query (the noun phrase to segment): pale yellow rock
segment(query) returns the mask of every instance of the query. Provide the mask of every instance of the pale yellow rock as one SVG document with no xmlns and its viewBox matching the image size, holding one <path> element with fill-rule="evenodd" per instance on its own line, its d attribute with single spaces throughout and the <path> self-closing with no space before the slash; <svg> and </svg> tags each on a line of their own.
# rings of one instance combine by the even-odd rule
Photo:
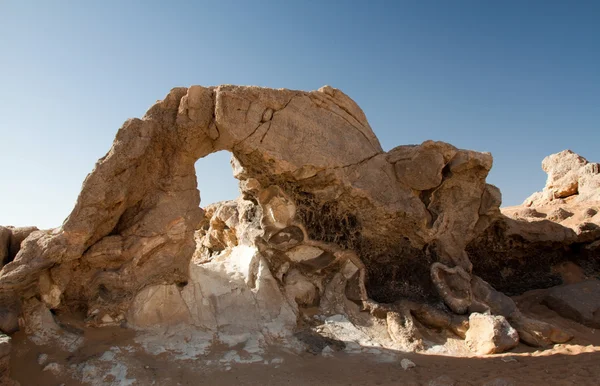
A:
<svg viewBox="0 0 600 386">
<path fill-rule="evenodd" d="M 314 259 L 321 255 L 324 251 L 321 249 L 316 247 L 305 245 L 301 245 L 296 247 L 295 247 L 288 251 L 286 255 L 291 261 L 296 262 L 301 262 Z"/>
<path fill-rule="evenodd" d="M 319 292 L 315 285 L 297 270 L 292 270 L 285 275 L 285 293 L 292 299 L 301 306 L 315 306 L 319 299 L 318 298 Z"/>
<path fill-rule="evenodd" d="M 148 287 L 141 291 L 136 297 L 133 302 L 127 318 L 130 325 L 134 327 L 141 328 L 159 326 L 167 324 L 172 325 L 180 323 L 190 323 L 190 317 L 189 311 L 176 285 L 159 285 Z M 108 320 L 102 320 L 106 323 L 112 322 L 112 317 Z"/>
<path fill-rule="evenodd" d="M 466 334 L 465 342 L 470 349 L 477 354 L 484 355 L 507 351 L 517 346 L 519 341 L 519 336 L 516 330 L 510 326 L 510 325 L 503 316 L 496 316 L 474 313 L 469 316 L 469 328 Z"/>
</svg>

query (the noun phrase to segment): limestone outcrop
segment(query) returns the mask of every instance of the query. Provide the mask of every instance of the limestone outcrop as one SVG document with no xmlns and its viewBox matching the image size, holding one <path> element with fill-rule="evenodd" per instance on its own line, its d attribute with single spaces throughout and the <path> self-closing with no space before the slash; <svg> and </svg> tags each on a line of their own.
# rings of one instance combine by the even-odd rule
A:
<svg viewBox="0 0 600 386">
<path fill-rule="evenodd" d="M 9 227 L 0 226 L 0 268 L 14 260 L 21 247 L 21 243 L 33 232 L 39 229 L 36 227 L 19 227 L 7 226 Z"/>
<path fill-rule="evenodd" d="M 591 163 L 583 157 L 569 150 L 565 150 L 547 157 L 542 162 L 542 168 L 548 175 L 547 181 L 544 188 L 541 192 L 537 192 L 525 200 L 524 205 L 528 207 L 531 206 L 540 206 L 552 203 L 556 205 L 564 204 L 568 199 L 581 202 L 590 201 L 600 201 L 600 164 L 596 163 Z"/>
<path fill-rule="evenodd" d="M 541 166 L 549 175 L 543 191 L 531 195 L 521 206 L 502 208 L 502 215 L 475 240 L 467 248 L 471 260 L 477 267 L 476 273 L 489 282 L 496 288 L 512 295 L 519 294 L 531 289 L 544 288 L 562 284 L 571 284 L 596 277 L 600 272 L 600 177 L 597 165 L 568 150 L 545 157 Z"/>
<path fill-rule="evenodd" d="M 13 252 L 10 237 L 27 233 L 0 227 L 0 246 L 5 265 L 0 273 L 0 330 L 10 334 L 20 328 L 59 330 L 63 315 L 80 315 L 87 326 L 121 325 L 156 334 L 183 333 L 185 342 L 195 341 L 195 356 L 207 342 L 244 343 L 250 361 L 257 345 L 289 339 L 306 340 L 316 330 L 328 342 L 339 342 L 341 333 L 356 346 L 383 346 L 396 349 L 426 349 L 420 330 L 426 326 L 464 340 L 469 328 L 469 315 L 475 312 L 502 315 L 523 341 L 536 346 L 566 341 L 571 337 L 554 326 L 523 316 L 513 301 L 486 282 L 492 269 L 500 272 L 511 265 L 489 259 L 496 245 L 512 249 L 512 235 L 525 243 L 544 243 L 552 246 L 597 239 L 593 226 L 582 225 L 580 232 L 551 221 L 527 226 L 500 213 L 501 191 L 484 181 L 493 164 L 491 154 L 459 149 L 447 143 L 430 141 L 383 151 L 362 110 L 346 94 L 329 86 L 310 92 L 224 85 L 216 87 L 175 88 L 140 119 L 127 120 L 119 130 L 111 148 L 85 179 L 74 209 L 59 229 L 31 232 Z M 240 198 L 201 209 L 194 164 L 198 159 L 220 150 L 231 151 L 233 175 L 240 181 Z M 568 157 L 577 173 L 547 162 L 552 173 L 551 188 L 556 199 L 574 191 L 592 198 L 595 179 L 578 157 Z M 569 209 L 555 207 L 552 216 L 570 222 Z M 528 207 L 527 219 L 544 217 Z M 144 347 L 156 346 L 149 337 Z"/>
</svg>

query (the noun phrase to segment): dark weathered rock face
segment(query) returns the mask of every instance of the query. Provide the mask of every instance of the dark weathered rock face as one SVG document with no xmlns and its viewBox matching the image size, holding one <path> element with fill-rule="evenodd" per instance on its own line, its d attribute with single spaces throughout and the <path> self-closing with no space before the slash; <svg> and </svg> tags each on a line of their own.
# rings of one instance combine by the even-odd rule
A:
<svg viewBox="0 0 600 386">
<path fill-rule="evenodd" d="M 570 151 L 566 150 L 546 157 L 542 163 L 542 169 L 548 173 L 548 179 L 544 189 L 528 198 L 522 206 L 504 208 L 491 226 L 470 243 L 467 249 L 470 259 L 476 267 L 475 272 L 498 289 L 511 295 L 520 294 L 530 289 L 545 288 L 571 282 L 574 268 L 581 280 L 600 275 L 600 188 L 600 174 L 597 165 Z"/>
<path fill-rule="evenodd" d="M 128 120 L 118 132 L 112 147 L 87 177 L 73 211 L 59 229 L 31 233 L 21 244 L 21 248 L 0 274 L 0 329 L 14 332 L 18 315 L 30 308 L 22 306 L 38 300 L 56 313 L 82 312 L 91 326 L 126 321 L 138 327 L 173 323 L 188 323 L 208 329 L 226 325 L 224 318 L 235 318 L 227 310 L 210 309 L 216 316 L 208 322 L 194 308 L 206 294 L 256 315 L 253 323 L 237 327 L 250 329 L 276 318 L 288 330 L 302 307 L 320 307 L 340 313 L 348 299 L 386 321 L 391 336 L 418 346 L 408 335 L 417 333 L 411 318 L 417 317 L 423 324 L 446 329 L 464 337 L 466 316 L 451 315 L 487 311 L 505 316 L 524 340 L 537 345 L 569 339 L 551 326 L 523 317 L 512 301 L 474 274 L 494 266 L 482 257 L 490 246 L 484 241 L 498 233 L 502 244 L 512 223 L 500 214 L 501 195 L 497 188 L 484 182 L 493 162 L 490 154 L 458 149 L 446 143 L 427 141 L 420 145 L 401 146 L 384 153 L 360 108 L 340 91 L 327 86 L 312 92 L 230 86 L 208 87 L 174 88 L 164 99 L 153 105 L 143 118 Z M 232 152 L 234 176 L 240 180 L 241 199 L 201 210 L 194 165 L 196 160 L 220 149 Z M 234 271 L 238 286 L 250 288 L 235 300 L 214 289 Z M 257 303 L 257 309 L 244 309 L 243 299 Z M 572 235 L 566 230 L 560 243 Z"/>
</svg>

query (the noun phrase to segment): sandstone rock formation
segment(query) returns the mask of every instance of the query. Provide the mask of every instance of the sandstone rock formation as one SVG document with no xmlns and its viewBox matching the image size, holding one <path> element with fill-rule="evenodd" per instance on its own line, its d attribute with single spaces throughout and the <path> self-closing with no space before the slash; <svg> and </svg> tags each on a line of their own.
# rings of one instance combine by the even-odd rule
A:
<svg viewBox="0 0 600 386">
<path fill-rule="evenodd" d="M 545 157 L 541 166 L 548 174 L 548 179 L 542 192 L 535 193 L 520 206 L 503 208 L 502 213 L 493 224 L 467 247 L 469 255 L 477 269 L 477 273 L 499 290 L 512 294 L 518 294 L 530 289 L 545 288 L 561 284 L 567 284 L 597 277 L 600 272 L 600 174 L 597 165 L 568 150 Z"/>
<path fill-rule="evenodd" d="M 28 236 L 33 232 L 39 229 L 35 227 L 17 227 L 7 226 L 9 227 L 0 226 L 0 268 L 14 260 L 21 247 L 21 244 L 27 236 Z"/>
<path fill-rule="evenodd" d="M 245 343 L 243 360 L 252 361 L 260 346 L 288 339 L 306 340 L 305 329 L 320 321 L 316 330 L 328 342 L 336 342 L 343 333 L 348 347 L 373 345 L 399 349 L 425 349 L 420 330 L 428 326 L 461 339 L 469 333 L 469 314 L 476 312 L 503 316 L 527 344 L 544 345 L 566 341 L 571 337 L 553 326 L 524 316 L 510 298 L 494 289 L 485 279 L 504 289 L 528 275 L 504 275 L 513 265 L 495 257 L 521 247 L 527 253 L 542 244 L 553 251 L 574 243 L 590 246 L 598 239 L 591 210 L 576 230 L 547 220 L 532 207 L 521 213 L 528 221 L 514 220 L 500 213 L 500 190 L 484 181 L 493 164 L 491 154 L 458 149 L 446 143 L 427 141 L 420 145 L 400 146 L 384 153 L 360 108 L 341 91 L 327 86 L 313 92 L 226 86 L 177 88 L 149 109 L 144 118 L 127 120 L 118 132 L 112 147 L 86 178 L 74 209 L 59 229 L 33 232 L 23 241 L 24 231 L 0 229 L 0 247 L 5 265 L 0 273 L 0 330 L 11 333 L 22 327 L 32 335 L 47 336 L 43 331 L 60 331 L 63 315 L 80 315 L 88 326 L 124 325 L 147 332 L 142 343 L 150 350 L 157 345 L 152 336 L 171 334 L 160 342 L 196 342 L 179 353 L 184 357 L 199 356 L 206 345 L 217 340 L 231 345 Z M 201 209 L 194 164 L 196 160 L 219 150 L 231 151 L 234 176 L 240 180 L 240 198 Z M 594 198 L 595 176 L 587 172 L 597 170 L 575 157 L 569 157 L 577 172 L 546 162 L 553 175 L 548 182 L 555 201 L 575 192 Z M 555 208 L 551 218 L 579 221 L 582 216 L 570 216 L 569 208 Z M 64 347 L 77 346 L 78 338 L 63 333 Z M 507 282 L 495 280 L 491 272 L 502 272 Z M 540 262 L 534 258 L 524 265 Z"/>
<path fill-rule="evenodd" d="M 600 201 L 600 165 L 597 163 L 590 163 L 583 157 L 569 150 L 565 150 L 547 157 L 542 161 L 542 168 L 548 175 L 546 185 L 541 192 L 537 192 L 525 200 L 524 206 L 538 206 L 551 203 L 560 204 L 564 203 L 564 199 L 573 198 L 577 201 Z"/>
</svg>

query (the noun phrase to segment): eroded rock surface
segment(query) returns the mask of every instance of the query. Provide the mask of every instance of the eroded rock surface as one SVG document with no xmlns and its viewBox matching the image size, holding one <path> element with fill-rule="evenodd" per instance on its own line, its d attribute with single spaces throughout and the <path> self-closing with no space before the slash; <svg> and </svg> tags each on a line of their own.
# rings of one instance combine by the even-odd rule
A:
<svg viewBox="0 0 600 386">
<path fill-rule="evenodd" d="M 477 268 L 475 272 L 498 289 L 513 295 L 532 289 L 571 283 L 597 277 L 600 273 L 600 185 L 600 175 L 597 171 L 597 165 L 570 151 L 566 150 L 546 157 L 541 166 L 548 174 L 548 179 L 542 192 L 535 193 L 520 206 L 502 208 L 502 214 L 466 248 L 472 261 Z"/>
<path fill-rule="evenodd" d="M 569 150 L 565 150 L 547 157 L 542 161 L 542 168 L 548 175 L 547 181 L 544 188 L 541 192 L 537 192 L 525 200 L 524 206 L 540 206 L 554 201 L 569 198 L 575 198 L 576 201 L 596 201 L 600 200 L 600 165 L 597 163 L 591 163 L 583 157 Z"/>
<path fill-rule="evenodd" d="M 600 280 L 594 279 L 552 288 L 544 299 L 544 304 L 561 315 L 565 317 L 594 328 L 600 328 Z"/>
<path fill-rule="evenodd" d="M 530 279 L 509 260 L 496 258 L 515 251 L 528 259 L 522 264 L 539 264 L 539 260 L 525 255 L 538 246 L 564 257 L 564 246 L 578 245 L 594 254 L 598 247 L 598 209 L 555 205 L 577 193 L 577 205 L 587 205 L 596 192 L 596 166 L 575 155 L 563 153 L 543 162 L 549 173 L 548 192 L 552 192 L 552 211 L 540 206 L 537 198 L 527 207 L 500 214 L 501 191 L 484 181 L 493 164 L 491 154 L 459 149 L 447 143 L 430 141 L 383 151 L 362 110 L 344 93 L 328 86 L 310 92 L 224 85 L 216 87 L 175 88 L 140 119 L 130 119 L 119 129 L 112 147 L 85 180 L 74 210 L 59 229 L 40 231 L 0 228 L 0 253 L 4 266 L 0 274 L 0 329 L 10 334 L 20 327 L 44 344 L 58 334 L 65 349 L 72 349 L 80 343 L 76 335 L 62 332 L 65 315 L 79 315 L 86 326 L 126 326 L 141 331 L 137 341 L 150 352 L 177 351 L 177 357 L 189 359 L 204 354 L 213 343 L 244 347 L 240 357 L 234 350 L 230 357 L 248 364 L 259 360 L 263 344 L 289 344 L 320 335 L 329 351 L 384 347 L 395 350 L 428 350 L 434 341 L 463 340 L 469 333 L 469 314 L 482 312 L 504 316 L 504 338 L 513 326 L 522 340 L 532 345 L 546 345 L 571 339 L 557 327 L 524 316 L 512 300 L 483 279 L 504 289 L 516 280 Z M 231 151 L 233 174 L 240 181 L 240 198 L 201 209 L 194 164 L 196 160 L 219 150 Z M 494 353 L 511 348 L 512 344 L 495 343 Z M 546 276 L 525 285 L 534 286 L 546 283 Z M 500 272 L 501 281 L 490 274 Z M 551 269 L 546 261 L 540 269 Z"/>
</svg>

